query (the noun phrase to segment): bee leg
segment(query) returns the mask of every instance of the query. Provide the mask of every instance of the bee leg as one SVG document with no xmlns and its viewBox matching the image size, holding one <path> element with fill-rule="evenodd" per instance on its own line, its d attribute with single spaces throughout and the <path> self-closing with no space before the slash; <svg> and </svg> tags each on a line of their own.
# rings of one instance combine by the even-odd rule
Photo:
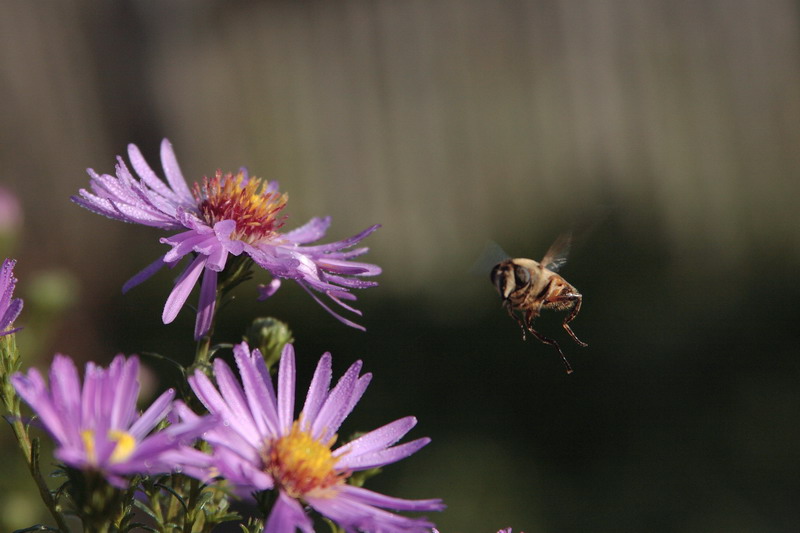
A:
<svg viewBox="0 0 800 533">
<path fill-rule="evenodd" d="M 572 330 L 569 324 L 578 314 L 580 310 L 582 302 L 582 295 L 575 293 L 569 293 L 563 297 L 572 302 L 572 307 L 570 313 L 564 320 L 562 324 L 563 327 L 578 345 L 582 347 L 587 347 L 588 344 L 580 340 Z"/>
<path fill-rule="evenodd" d="M 558 343 L 553 339 L 547 337 L 539 333 L 533 329 L 530 321 L 530 317 L 526 315 L 527 322 L 526 324 L 527 330 L 537 338 L 541 342 L 545 344 L 552 345 L 557 350 L 563 361 L 565 365 L 567 374 L 571 374 L 573 370 L 570 364 L 566 358 Z"/>
<path fill-rule="evenodd" d="M 519 325 L 521 329 L 522 335 L 522 340 L 526 342 L 526 325 L 521 318 L 514 313 L 512 308 L 508 305 L 507 310 L 510 316 L 516 320 Z"/>
<path fill-rule="evenodd" d="M 571 374 L 573 370 L 570 364 L 566 358 L 558 343 L 553 339 L 544 336 L 539 333 L 531 328 L 528 330 L 540 341 L 545 344 L 552 345 L 557 350 L 563 361 L 565 365 L 567 374 Z"/>
</svg>

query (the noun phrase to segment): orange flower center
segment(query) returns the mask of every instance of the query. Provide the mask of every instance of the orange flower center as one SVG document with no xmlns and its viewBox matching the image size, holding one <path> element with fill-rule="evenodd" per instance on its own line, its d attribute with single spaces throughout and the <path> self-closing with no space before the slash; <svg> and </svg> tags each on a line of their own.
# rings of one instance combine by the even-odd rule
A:
<svg viewBox="0 0 800 533">
<path fill-rule="evenodd" d="M 300 429 L 296 421 L 288 434 L 272 442 L 266 451 L 264 459 L 266 466 L 265 470 L 271 475 L 277 484 L 284 489 L 290 497 L 299 498 L 309 494 L 318 497 L 332 496 L 334 492 L 331 489 L 340 484 L 349 476 L 348 472 L 336 472 L 334 468 L 337 460 L 330 451 L 336 437 L 325 443 L 315 440 L 311 434 Z"/>
<path fill-rule="evenodd" d="M 286 216 L 279 216 L 279 212 L 285 207 L 288 197 L 278 192 L 268 192 L 268 182 L 257 178 L 246 179 L 241 171 L 235 175 L 231 173 L 224 174 L 218 170 L 214 178 L 204 178 L 202 185 L 194 183 L 193 193 L 205 222 L 211 225 L 223 220 L 233 220 L 236 224 L 236 228 L 231 238 L 253 243 L 274 238 L 285 221 Z"/>
</svg>

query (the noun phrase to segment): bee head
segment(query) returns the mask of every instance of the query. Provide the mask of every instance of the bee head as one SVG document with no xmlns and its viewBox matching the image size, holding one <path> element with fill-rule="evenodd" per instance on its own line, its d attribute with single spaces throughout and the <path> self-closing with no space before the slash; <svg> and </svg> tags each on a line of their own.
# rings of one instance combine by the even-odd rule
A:
<svg viewBox="0 0 800 533">
<path fill-rule="evenodd" d="M 495 265 L 491 272 L 491 280 L 503 300 L 507 300 L 513 292 L 528 287 L 531 282 L 531 274 L 528 268 L 514 263 L 511 259 Z"/>
</svg>

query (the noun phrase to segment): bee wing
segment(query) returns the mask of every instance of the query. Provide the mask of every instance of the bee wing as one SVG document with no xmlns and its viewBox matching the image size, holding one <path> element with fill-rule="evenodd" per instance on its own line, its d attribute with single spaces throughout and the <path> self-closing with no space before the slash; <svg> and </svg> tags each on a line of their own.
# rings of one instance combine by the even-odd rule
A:
<svg viewBox="0 0 800 533">
<path fill-rule="evenodd" d="M 472 275 L 485 276 L 490 272 L 494 266 L 510 257 L 495 241 L 487 241 L 481 253 L 473 264 L 469 271 Z"/>
<path fill-rule="evenodd" d="M 547 251 L 542 260 L 541 263 L 543 267 L 554 272 L 566 263 L 572 240 L 572 233 L 565 233 L 560 235 Z"/>
</svg>

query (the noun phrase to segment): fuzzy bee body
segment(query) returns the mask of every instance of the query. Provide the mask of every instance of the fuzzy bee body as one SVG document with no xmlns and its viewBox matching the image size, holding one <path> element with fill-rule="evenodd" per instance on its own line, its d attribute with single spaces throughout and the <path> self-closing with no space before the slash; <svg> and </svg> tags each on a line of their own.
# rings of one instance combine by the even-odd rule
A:
<svg viewBox="0 0 800 533">
<path fill-rule="evenodd" d="M 562 236 L 551 247 L 540 262 L 524 258 L 507 259 L 499 263 L 492 269 L 491 279 L 503 301 L 503 305 L 521 327 L 524 340 L 528 331 L 542 342 L 554 346 L 561 356 L 569 374 L 573 371 L 557 342 L 539 333 L 533 328 L 532 323 L 543 309 L 569 312 L 561 324 L 576 343 L 584 347 L 588 345 L 578 339 L 569 324 L 577 315 L 582 305 L 582 295 L 561 276 L 554 272 L 565 262 L 570 240 L 568 236 Z"/>
</svg>

